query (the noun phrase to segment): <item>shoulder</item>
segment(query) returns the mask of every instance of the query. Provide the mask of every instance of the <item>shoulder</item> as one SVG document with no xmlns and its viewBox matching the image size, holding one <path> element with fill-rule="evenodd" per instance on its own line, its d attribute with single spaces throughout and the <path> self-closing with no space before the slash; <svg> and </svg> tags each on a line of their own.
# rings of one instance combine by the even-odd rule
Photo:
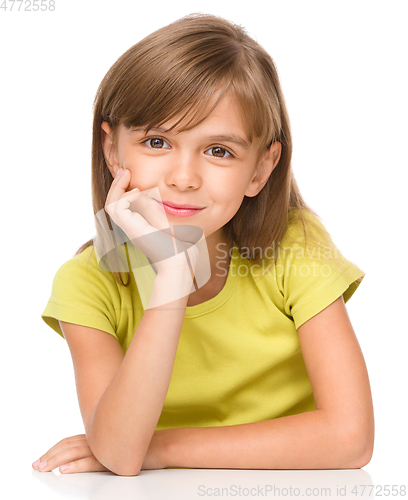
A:
<svg viewBox="0 0 408 500">
<path fill-rule="evenodd" d="M 47 305 L 41 316 L 45 322 L 62 336 L 58 320 L 95 328 L 114 334 L 117 322 L 116 309 L 121 304 L 119 288 L 111 273 L 99 269 L 95 254 L 92 246 L 90 246 L 61 265 L 54 276 L 51 292 Z"/>
<path fill-rule="evenodd" d="M 100 289 L 102 286 L 105 291 L 114 292 L 117 287 L 116 283 L 111 273 L 100 268 L 96 257 L 93 245 L 92 245 L 62 264 L 56 273 L 53 282 L 53 291 L 57 292 L 62 287 L 67 291 L 71 289 L 86 288 L 91 289 L 96 287 Z"/>
<path fill-rule="evenodd" d="M 143 313 L 143 309 L 135 280 L 132 271 L 121 275 L 126 284 L 129 278 L 129 286 L 124 286 L 117 281 L 112 272 L 106 270 L 101 267 L 93 246 L 90 246 L 61 265 L 55 275 L 49 300 L 41 316 L 45 323 L 63 337 L 59 321 L 88 327 L 109 333 L 118 339 L 125 353 Z"/>
<path fill-rule="evenodd" d="M 307 210 L 300 212 L 297 210 L 291 213 L 287 229 L 281 241 L 277 244 L 274 255 L 274 262 L 281 265 L 285 263 L 287 268 L 289 263 L 295 266 L 309 266 L 313 264 L 315 268 L 325 268 L 327 276 L 332 273 L 341 273 L 354 264 L 345 258 L 334 242 L 330 234 L 319 217 L 311 211 Z M 304 269 L 305 277 L 309 276 L 305 267 Z M 294 270 L 296 267 L 292 267 L 287 270 Z"/>
<path fill-rule="evenodd" d="M 288 216 L 288 225 L 285 233 L 281 241 L 281 245 L 285 245 L 293 247 L 305 247 L 309 246 L 323 247 L 325 246 L 330 247 L 334 245 L 331 237 L 328 231 L 319 216 L 309 209 L 302 209 L 304 210 L 295 209 L 290 212 Z"/>
<path fill-rule="evenodd" d="M 267 260 L 269 266 L 265 266 L 268 270 L 259 282 L 259 286 L 266 288 L 271 296 L 281 298 L 285 313 L 293 318 L 297 328 L 306 321 L 329 305 L 342 295 L 345 303 L 349 300 L 360 284 L 365 274 L 362 270 L 344 256 L 336 246 L 326 228 L 319 218 L 314 213 L 305 210 L 302 214 L 293 212 L 289 221 L 288 227 L 282 240 L 275 245 L 272 252 L 272 257 Z"/>
</svg>

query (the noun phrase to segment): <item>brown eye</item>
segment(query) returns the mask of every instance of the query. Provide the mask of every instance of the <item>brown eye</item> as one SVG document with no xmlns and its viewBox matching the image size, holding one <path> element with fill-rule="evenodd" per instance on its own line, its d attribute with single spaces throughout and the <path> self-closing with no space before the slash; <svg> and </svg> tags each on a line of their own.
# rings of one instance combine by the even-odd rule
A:
<svg viewBox="0 0 408 500">
<path fill-rule="evenodd" d="M 151 146 L 155 148 L 159 148 L 163 147 L 164 140 L 157 138 L 151 140 Z"/>
<path fill-rule="evenodd" d="M 215 148 L 213 148 L 213 155 L 218 157 L 222 157 L 225 156 L 226 151 L 224 149 L 217 147 Z"/>
<path fill-rule="evenodd" d="M 224 148 L 217 146 L 218 147 L 213 147 L 206 151 L 210 152 L 210 155 L 216 157 L 222 158 L 226 157 L 230 157 L 234 156 L 230 153 Z"/>
<path fill-rule="evenodd" d="M 169 148 L 169 146 L 166 141 L 158 137 L 153 137 L 155 138 L 151 138 L 145 141 L 145 145 L 146 144 L 150 147 L 157 149 L 165 148 L 165 149 Z"/>
</svg>

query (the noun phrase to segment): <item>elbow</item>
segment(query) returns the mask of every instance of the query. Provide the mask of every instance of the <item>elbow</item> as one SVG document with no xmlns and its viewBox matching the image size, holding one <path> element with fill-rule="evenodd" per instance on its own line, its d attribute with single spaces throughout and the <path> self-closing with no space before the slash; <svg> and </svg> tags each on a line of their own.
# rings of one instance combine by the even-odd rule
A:
<svg viewBox="0 0 408 500">
<path fill-rule="evenodd" d="M 371 460 L 373 453 L 373 448 L 367 448 L 355 461 L 352 467 L 349 468 L 359 469 L 367 465 Z"/>
<path fill-rule="evenodd" d="M 342 435 L 342 446 L 344 453 L 344 468 L 351 469 L 359 469 L 367 465 L 372 459 L 374 447 L 374 425 L 365 425 L 363 426 L 358 426 Z"/>
<path fill-rule="evenodd" d="M 119 461 L 114 459 L 111 455 L 107 456 L 102 454 L 102 455 L 99 454 L 97 455 L 94 453 L 95 458 L 105 467 L 115 474 L 119 476 L 131 477 L 140 475 L 141 466 L 128 465 L 132 462 L 130 460 L 123 464 L 123 460 Z"/>
<path fill-rule="evenodd" d="M 140 470 L 139 468 L 135 470 L 136 469 L 122 468 L 119 467 L 118 469 L 114 470 L 112 470 L 113 473 L 119 476 L 127 477 L 131 477 L 138 476 L 140 472 Z"/>
<path fill-rule="evenodd" d="M 373 455 L 374 443 L 374 439 L 368 438 L 364 439 L 364 435 L 361 440 L 361 444 L 354 448 L 354 456 L 349 468 L 359 469 L 367 465 L 371 460 Z"/>
<path fill-rule="evenodd" d="M 110 471 L 119 476 L 125 476 L 130 477 L 139 475 L 142 465 L 137 463 L 135 467 L 135 460 L 128 459 L 124 462 L 125 453 L 118 453 L 116 448 L 109 450 L 105 443 L 102 447 L 88 438 L 89 446 L 95 458 L 105 467 Z M 118 455 L 120 456 L 120 460 L 118 459 Z"/>
<path fill-rule="evenodd" d="M 135 464 L 134 460 L 129 459 L 124 462 L 122 460 L 121 463 L 115 463 L 110 470 L 115 474 L 119 476 L 129 477 L 138 476 L 141 470 L 142 464 Z"/>
<path fill-rule="evenodd" d="M 110 458 L 112 457 L 101 457 L 95 455 L 95 456 L 99 462 L 113 473 L 119 476 L 131 477 L 139 475 L 141 467 L 130 467 L 128 464 L 118 463 Z"/>
</svg>

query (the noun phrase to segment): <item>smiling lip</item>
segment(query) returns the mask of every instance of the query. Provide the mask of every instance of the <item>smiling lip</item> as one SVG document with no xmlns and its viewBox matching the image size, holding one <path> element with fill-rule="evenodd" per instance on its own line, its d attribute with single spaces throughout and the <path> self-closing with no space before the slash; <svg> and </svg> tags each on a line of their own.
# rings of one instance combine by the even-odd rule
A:
<svg viewBox="0 0 408 500">
<path fill-rule="evenodd" d="M 205 207 L 203 207 L 196 206 L 185 204 L 177 204 L 170 201 L 163 201 L 162 203 L 170 207 L 177 209 L 201 209 Z"/>
<path fill-rule="evenodd" d="M 165 212 L 170 215 L 182 217 L 188 217 L 192 216 L 201 212 L 205 207 L 201 208 L 190 208 L 191 206 L 188 208 L 176 208 L 156 200 Z"/>
</svg>

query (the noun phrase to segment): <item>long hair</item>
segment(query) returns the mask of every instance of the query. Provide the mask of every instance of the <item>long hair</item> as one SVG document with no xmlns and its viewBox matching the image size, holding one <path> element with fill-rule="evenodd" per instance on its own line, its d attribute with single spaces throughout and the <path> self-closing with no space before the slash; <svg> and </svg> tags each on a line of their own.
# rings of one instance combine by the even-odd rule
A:
<svg viewBox="0 0 408 500">
<path fill-rule="evenodd" d="M 282 144 L 280 159 L 262 190 L 255 197 L 245 197 L 238 211 L 224 227 L 225 235 L 236 243 L 239 249 L 246 248 L 256 263 L 268 249 L 282 240 L 290 224 L 297 221 L 302 225 L 304 238 L 314 240 L 317 228 L 320 242 L 325 237 L 310 215 L 319 217 L 303 200 L 292 171 L 292 141 L 289 118 L 275 65 L 269 54 L 239 26 L 216 16 L 199 14 L 192 14 L 154 32 L 125 52 L 111 67 L 99 85 L 94 102 L 92 153 L 92 189 L 93 209 L 95 214 L 103 209 L 113 179 L 106 163 L 102 148 L 101 125 L 104 121 L 109 123 L 116 141 L 118 126 L 153 128 L 180 116 L 172 128 L 178 127 L 178 131 L 189 130 L 204 120 L 216 105 L 208 111 L 209 101 L 215 92 L 221 90 L 218 101 L 227 93 L 238 101 L 244 114 L 248 137 L 251 142 L 255 136 L 260 139 L 259 157 L 275 140 Z M 127 286 L 130 281 L 130 275 L 124 282 L 120 273 L 112 273 L 118 283 Z M 77 249 L 76 255 L 93 244 L 93 238 Z M 261 249 L 261 257 L 256 257 L 255 248 Z M 329 237 L 325 245 L 332 245 Z"/>
</svg>

